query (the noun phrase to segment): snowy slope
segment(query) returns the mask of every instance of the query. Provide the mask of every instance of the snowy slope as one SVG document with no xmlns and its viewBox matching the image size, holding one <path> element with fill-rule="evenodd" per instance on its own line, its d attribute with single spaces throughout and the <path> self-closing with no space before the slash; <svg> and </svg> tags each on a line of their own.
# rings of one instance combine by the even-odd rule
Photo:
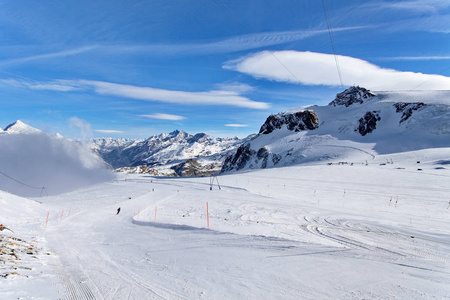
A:
<svg viewBox="0 0 450 300">
<path fill-rule="evenodd" d="M 226 159 L 222 171 L 272 167 L 303 163 L 311 161 L 335 161 L 351 159 L 358 161 L 370 160 L 377 155 L 430 148 L 443 147 L 450 147 L 450 91 L 429 92 L 429 94 L 409 92 L 386 93 L 380 92 L 376 94 L 359 87 L 351 87 L 340 94 L 327 106 L 313 106 L 272 115 L 266 121 L 261 127 L 259 134 L 250 141 L 240 146 L 237 151 Z"/>
<path fill-rule="evenodd" d="M 312 164 L 243 172 L 219 176 L 211 191 L 209 178 L 160 178 L 130 174 L 117 181 L 105 183 L 64 194 L 39 199 L 43 204 L 19 205 L 7 215 L 19 213 L 17 219 L 9 218 L 10 226 L 19 235 L 25 226 L 36 227 L 27 234 L 38 237 L 42 248 L 49 249 L 58 259 L 51 264 L 39 256 L 31 266 L 31 260 L 23 261 L 23 267 L 33 267 L 33 276 L 25 277 L 27 270 L 18 270 L 19 275 L 0 280 L 0 299 L 13 299 L 31 297 L 53 299 L 298 299 L 445 299 L 450 296 L 448 281 L 450 269 L 449 177 L 449 147 L 382 155 L 366 164 L 342 165 Z M 13 208 L 16 199 L 1 203 Z M 48 226 L 44 226 L 48 210 L 50 216 Z M 209 230 L 206 206 L 207 201 L 209 206 Z M 122 211 L 116 216 L 118 206 Z M 393 164 L 384 164 L 388 160 Z"/>
<path fill-rule="evenodd" d="M 0 223 L 8 228 L 0 232 L 0 299 L 56 299 L 64 295 L 64 288 L 60 281 L 58 276 L 54 272 L 53 266 L 60 265 L 58 257 L 49 249 L 47 249 L 42 226 L 47 212 L 42 204 L 36 201 L 20 197 L 1 191 L 0 192 Z"/>
</svg>

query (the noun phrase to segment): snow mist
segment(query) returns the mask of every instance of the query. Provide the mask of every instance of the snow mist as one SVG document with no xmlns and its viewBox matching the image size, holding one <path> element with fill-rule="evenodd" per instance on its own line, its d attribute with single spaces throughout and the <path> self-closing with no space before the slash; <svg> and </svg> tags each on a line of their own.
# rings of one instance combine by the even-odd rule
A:
<svg viewBox="0 0 450 300">
<path fill-rule="evenodd" d="M 0 134 L 0 173 L 0 189 L 22 196 L 39 196 L 44 186 L 49 195 L 71 191 L 78 188 L 114 179 L 114 174 L 103 160 L 81 144 L 60 137 L 52 136 L 42 132 L 28 134 Z"/>
</svg>

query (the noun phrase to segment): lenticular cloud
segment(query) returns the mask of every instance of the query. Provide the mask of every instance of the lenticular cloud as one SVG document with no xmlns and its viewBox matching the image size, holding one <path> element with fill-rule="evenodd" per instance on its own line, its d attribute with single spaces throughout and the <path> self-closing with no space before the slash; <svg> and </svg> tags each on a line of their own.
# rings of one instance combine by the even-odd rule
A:
<svg viewBox="0 0 450 300">
<path fill-rule="evenodd" d="M 114 176 L 105 163 L 96 155 L 79 143 L 62 138 L 55 137 L 44 133 L 34 133 L 32 134 L 0 134 L 0 180 L 0 189 L 22 196 L 40 196 L 42 186 L 51 195 L 70 191 L 82 187 L 105 181 L 112 180 Z"/>
<path fill-rule="evenodd" d="M 312 52 L 286 51 L 280 51 L 274 52 L 264 51 L 235 60 L 227 62 L 223 67 L 229 69 L 248 74 L 254 77 L 283 82 L 297 83 L 311 85 L 322 85 L 339 86 L 340 82 L 337 70 L 335 57 L 330 54 L 316 53 Z M 448 90 L 450 85 L 450 77 L 439 75 L 399 71 L 380 67 L 369 62 L 360 59 L 347 56 L 337 55 L 336 57 L 339 64 L 343 82 L 344 85 L 358 85 L 363 86 L 372 90 L 413 90 L 417 89 L 426 90 Z"/>
</svg>

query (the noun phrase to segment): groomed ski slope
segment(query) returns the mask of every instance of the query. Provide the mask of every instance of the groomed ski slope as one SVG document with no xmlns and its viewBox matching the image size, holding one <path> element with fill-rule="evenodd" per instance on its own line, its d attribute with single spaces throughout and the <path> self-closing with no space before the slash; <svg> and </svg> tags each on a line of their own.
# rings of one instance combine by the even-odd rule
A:
<svg viewBox="0 0 450 300">
<path fill-rule="evenodd" d="M 392 299 L 450 299 L 450 148 L 441 148 L 377 157 L 368 161 L 349 161 L 345 164 L 312 163 L 307 165 L 245 172 L 217 177 L 221 187 L 220 191 L 216 182 L 210 191 L 210 178 L 155 178 L 143 175 L 124 176 L 115 181 L 61 195 L 35 199 L 44 202 L 31 210 L 34 218 L 21 218 L 32 225 L 16 225 L 41 238 L 41 245 L 54 254 L 42 258 L 35 275 L 6 279 L 0 282 L 0 299 L 17 299 L 18 295 L 35 299 L 45 299 L 49 293 L 63 299 Z M 21 291 L 13 290 L 14 282 L 21 286 Z M 50 218 L 47 227 L 44 221 L 48 210 Z M 209 212 L 209 230 L 207 226 L 207 201 Z M 118 206 L 122 211 L 116 216 Z"/>
</svg>

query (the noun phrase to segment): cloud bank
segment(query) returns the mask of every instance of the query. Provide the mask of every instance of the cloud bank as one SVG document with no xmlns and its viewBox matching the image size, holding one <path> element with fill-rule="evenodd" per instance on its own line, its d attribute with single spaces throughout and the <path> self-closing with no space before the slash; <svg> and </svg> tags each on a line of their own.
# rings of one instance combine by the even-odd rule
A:
<svg viewBox="0 0 450 300">
<path fill-rule="evenodd" d="M 27 187 L 0 174 L 0 189 L 22 196 L 39 196 L 42 191 L 38 188 L 45 187 L 49 195 L 66 192 L 101 182 L 114 179 L 113 172 L 109 170 L 103 160 L 79 143 L 41 133 L 32 134 L 0 134 L 0 171 L 17 180 L 26 183 Z"/>
<path fill-rule="evenodd" d="M 256 78 L 262 78 L 275 81 L 309 85 L 318 85 L 339 86 L 340 82 L 337 72 L 335 60 L 333 55 L 320 53 L 291 51 L 283 51 L 273 52 L 263 51 L 240 59 L 227 62 L 223 67 L 229 69 L 250 75 Z M 450 77 L 438 75 L 399 71 L 391 69 L 382 68 L 363 60 L 347 56 L 338 55 L 341 73 L 344 85 L 359 85 L 374 90 L 410 90 L 414 89 L 429 90 L 446 90 L 450 89 Z M 288 67 L 289 71 L 278 61 L 279 60 Z"/>
</svg>

